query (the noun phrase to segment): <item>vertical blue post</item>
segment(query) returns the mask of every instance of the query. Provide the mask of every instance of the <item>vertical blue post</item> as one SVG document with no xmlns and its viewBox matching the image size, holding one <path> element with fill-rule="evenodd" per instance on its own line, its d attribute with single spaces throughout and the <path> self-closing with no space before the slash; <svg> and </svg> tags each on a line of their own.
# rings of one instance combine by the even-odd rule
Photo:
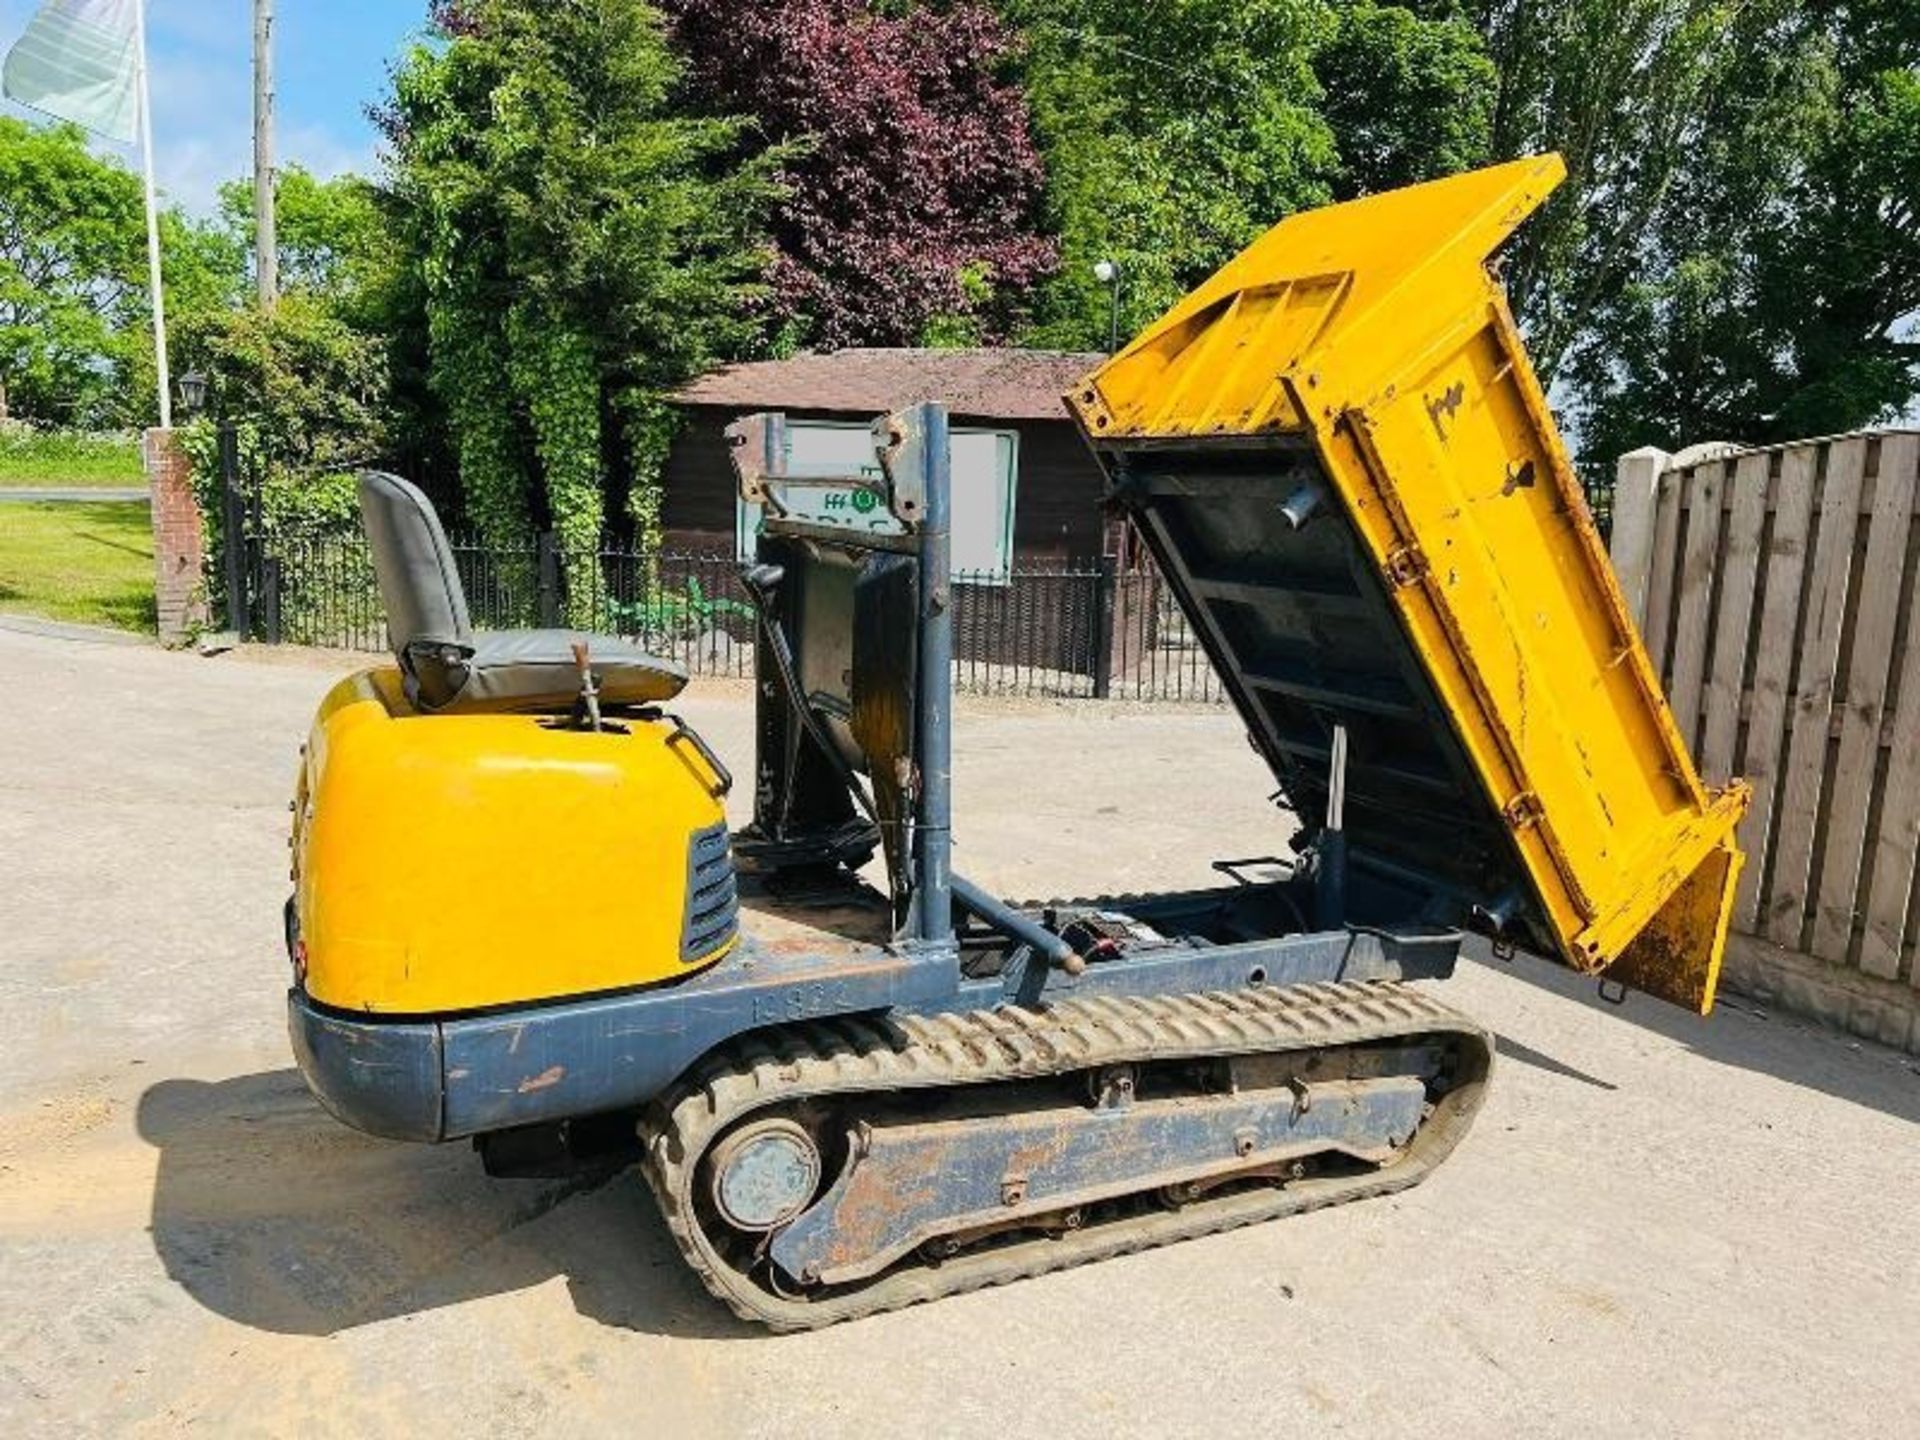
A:
<svg viewBox="0 0 1920 1440">
<path fill-rule="evenodd" d="M 918 879 L 916 905 L 921 939 L 944 942 L 953 938 L 951 869 L 952 681 L 953 645 L 950 568 L 951 549 L 950 450 L 947 413 L 942 405 L 930 402 L 914 407 L 914 423 L 920 431 L 920 458 L 923 469 L 925 507 L 920 530 L 920 632 L 918 686 L 918 729 L 921 772 L 916 842 Z"/>
</svg>

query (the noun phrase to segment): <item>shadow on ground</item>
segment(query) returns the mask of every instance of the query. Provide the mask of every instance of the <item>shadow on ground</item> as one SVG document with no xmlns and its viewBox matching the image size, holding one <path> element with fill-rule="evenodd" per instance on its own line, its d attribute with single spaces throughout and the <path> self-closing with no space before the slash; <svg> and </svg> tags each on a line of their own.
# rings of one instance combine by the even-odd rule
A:
<svg viewBox="0 0 1920 1440">
<path fill-rule="evenodd" d="M 639 1176 L 630 1170 L 563 1180 L 493 1180 L 466 1144 L 431 1147 L 375 1140 L 346 1128 L 319 1108 L 296 1071 L 288 1069 L 212 1082 L 168 1079 L 146 1090 L 138 1104 L 138 1133 L 160 1151 L 152 1211 L 152 1239 L 169 1276 L 203 1306 L 250 1327 L 286 1334 L 326 1335 L 390 1318 L 528 1288 L 564 1275 L 578 1311 L 610 1325 L 679 1336 L 740 1337 L 755 1335 L 706 1295 L 678 1257 Z"/>
<path fill-rule="evenodd" d="M 337 1123 L 316 1104 L 296 1071 L 287 1069 L 219 1081 L 167 1080 L 142 1094 L 137 1119 L 140 1135 L 160 1151 L 152 1209 L 152 1238 L 168 1274 L 202 1305 L 240 1323 L 275 1333 L 321 1335 L 565 1278 L 578 1312 L 613 1326 L 677 1336 L 757 1337 L 708 1297 L 677 1256 L 638 1175 L 630 1170 L 559 1180 L 492 1180 L 466 1145 L 421 1146 L 374 1140 Z M 1752 1003 L 1735 999 L 1706 1021 L 1638 995 L 1621 1008 L 1599 1001 L 1591 980 L 1525 956 L 1499 967 L 1593 1011 L 1596 1025 L 1633 1024 L 1678 1041 L 1711 1061 L 1759 1072 L 1920 1124 L 1920 1078 L 1909 1057 L 1781 1017 L 1762 1018 Z M 1619 1086 L 1502 1033 L 1498 1050 L 1507 1059 L 1602 1090 Z"/>
<path fill-rule="evenodd" d="M 1522 953 L 1509 962 L 1495 961 L 1479 941 L 1471 941 L 1463 956 L 1557 994 L 1593 1012 L 1595 1024 L 1631 1024 L 1676 1041 L 1710 1061 L 1755 1072 L 1830 1095 L 1920 1125 L 1920 1060 L 1723 991 L 1711 1017 L 1701 1017 L 1638 993 L 1619 1006 L 1600 999 L 1594 979 Z M 1500 1055 L 1609 1090 L 1616 1086 L 1533 1051 L 1505 1032 L 1499 1038 Z"/>
<path fill-rule="evenodd" d="M 153 559 L 151 546 L 128 543 L 108 535 L 85 530 L 75 532 L 74 538 L 137 558 L 149 560 Z"/>
<path fill-rule="evenodd" d="M 1560 1077 L 1574 1080 L 1582 1084 L 1605 1091 L 1617 1091 L 1618 1085 L 1577 1068 L 1502 1034 L 1496 1036 L 1496 1049 L 1499 1056 Z"/>
</svg>

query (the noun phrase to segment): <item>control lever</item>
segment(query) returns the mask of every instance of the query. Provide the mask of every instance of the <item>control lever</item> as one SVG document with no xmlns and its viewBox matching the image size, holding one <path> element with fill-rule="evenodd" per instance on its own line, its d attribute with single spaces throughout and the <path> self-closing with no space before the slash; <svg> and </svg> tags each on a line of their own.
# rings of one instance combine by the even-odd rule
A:
<svg viewBox="0 0 1920 1440">
<path fill-rule="evenodd" d="M 579 674 L 580 686 L 579 703 L 589 729 L 598 733 L 603 729 L 597 686 L 590 667 L 588 643 L 575 641 L 570 648 Z"/>
</svg>

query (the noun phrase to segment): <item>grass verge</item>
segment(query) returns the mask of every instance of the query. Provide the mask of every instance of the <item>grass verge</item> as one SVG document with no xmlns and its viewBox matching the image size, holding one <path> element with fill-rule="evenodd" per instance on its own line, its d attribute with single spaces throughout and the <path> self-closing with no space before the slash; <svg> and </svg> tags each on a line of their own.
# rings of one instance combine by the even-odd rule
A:
<svg viewBox="0 0 1920 1440">
<path fill-rule="evenodd" d="M 0 612 L 31 614 L 54 619 L 151 633 L 156 629 L 153 548 L 148 507 L 136 502 L 82 502 L 54 503 L 0 502 Z"/>
</svg>

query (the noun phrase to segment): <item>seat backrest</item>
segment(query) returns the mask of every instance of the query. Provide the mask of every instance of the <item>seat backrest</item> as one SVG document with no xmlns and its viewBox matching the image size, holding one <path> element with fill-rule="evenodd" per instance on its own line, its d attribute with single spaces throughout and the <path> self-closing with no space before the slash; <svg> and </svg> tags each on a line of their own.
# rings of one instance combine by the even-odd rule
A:
<svg viewBox="0 0 1920 1440">
<path fill-rule="evenodd" d="M 387 616 L 389 643 L 400 665 L 409 699 L 424 710 L 435 710 L 451 702 L 467 682 L 473 635 L 464 593 L 449 544 L 430 500 L 413 484 L 384 472 L 364 471 L 359 478 L 359 498 L 379 588 Z"/>
<path fill-rule="evenodd" d="M 386 612 L 390 644 L 403 662 L 410 648 L 422 644 L 470 646 L 472 633 L 466 601 L 452 551 L 430 500 L 407 480 L 383 472 L 365 471 L 359 477 L 359 499 L 379 588 Z"/>
</svg>

